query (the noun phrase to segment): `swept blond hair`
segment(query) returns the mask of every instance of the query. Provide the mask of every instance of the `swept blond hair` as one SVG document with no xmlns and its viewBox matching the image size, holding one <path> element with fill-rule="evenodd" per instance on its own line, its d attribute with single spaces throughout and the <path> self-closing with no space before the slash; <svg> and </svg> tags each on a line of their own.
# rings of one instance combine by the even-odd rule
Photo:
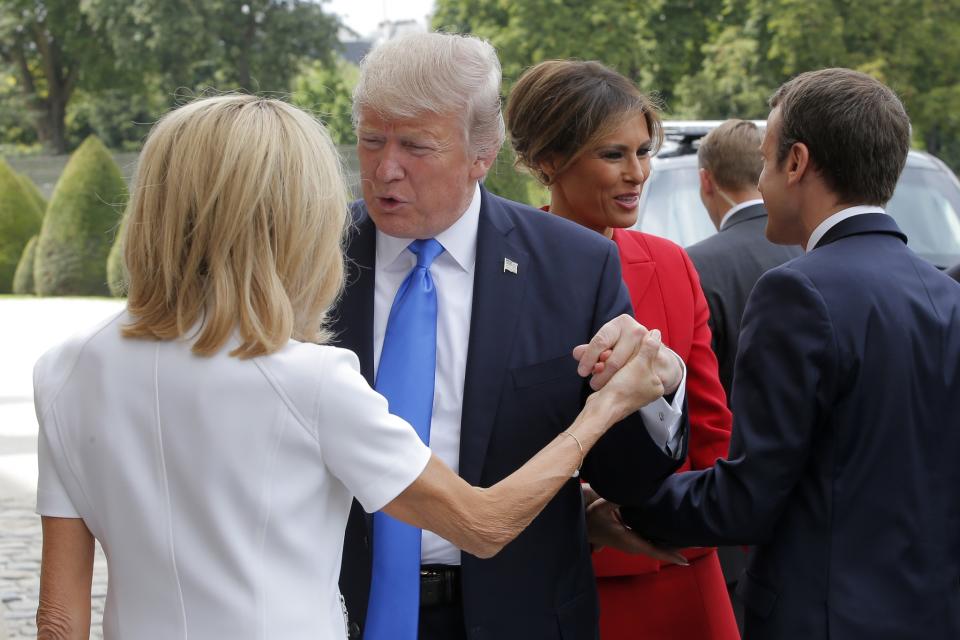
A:
<svg viewBox="0 0 960 640">
<path fill-rule="evenodd" d="M 348 220 L 346 190 L 339 157 L 325 128 L 308 114 L 282 101 L 246 95 L 224 95 L 201 99 L 170 112 L 153 127 L 140 156 L 124 232 L 124 257 L 128 273 L 128 308 L 133 320 L 122 332 L 128 337 L 168 340 L 184 336 L 196 323 L 202 322 L 192 349 L 197 355 L 211 355 L 220 350 L 235 331 L 241 344 L 229 354 L 245 359 L 277 351 L 291 338 L 321 342 L 330 338 L 325 326 L 327 313 L 342 291 L 344 275 L 343 247 Z"/>
</svg>

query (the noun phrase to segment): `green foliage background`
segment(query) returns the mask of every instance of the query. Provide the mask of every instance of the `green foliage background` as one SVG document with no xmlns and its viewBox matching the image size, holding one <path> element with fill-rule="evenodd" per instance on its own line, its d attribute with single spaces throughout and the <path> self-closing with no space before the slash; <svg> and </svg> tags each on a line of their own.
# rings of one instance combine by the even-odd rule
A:
<svg viewBox="0 0 960 640">
<path fill-rule="evenodd" d="M 126 216 L 124 216 L 118 229 L 115 238 L 108 255 L 106 266 L 107 284 L 111 295 L 115 297 L 122 297 L 126 295 L 127 289 L 127 278 L 125 264 L 123 258 L 123 235 L 126 222 Z"/>
<path fill-rule="evenodd" d="M 887 83 L 901 95 L 912 118 L 916 145 L 941 157 L 956 170 L 960 167 L 960 118 L 955 107 L 960 96 L 960 0 L 523 0 L 438 0 L 432 24 L 437 29 L 473 33 L 490 40 L 496 46 L 504 66 L 505 96 L 523 69 L 548 58 L 598 59 L 636 81 L 644 91 L 660 94 L 669 116 L 705 119 L 766 118 L 768 98 L 776 87 L 799 72 L 833 66 L 845 66 L 867 72 Z"/>
<path fill-rule="evenodd" d="M 107 260 L 127 197 L 126 183 L 119 169 L 107 150 L 97 138 L 89 137 L 73 154 L 58 182 L 44 218 L 37 246 L 34 267 L 35 292 L 40 295 L 109 295 L 106 270 Z"/>
<path fill-rule="evenodd" d="M 915 146 L 936 154 L 957 170 L 960 165 L 960 16 L 960 0 L 436 0 L 433 28 L 473 33 L 492 41 L 503 64 L 505 98 L 519 75 L 532 64 L 551 58 L 597 59 L 615 68 L 661 99 L 666 117 L 706 119 L 765 118 L 768 97 L 780 83 L 805 70 L 845 65 L 870 73 L 892 86 L 902 97 L 912 118 Z M 0 153 L 19 153 L 40 148 L 63 154 L 94 134 L 113 150 L 138 150 L 152 123 L 172 107 L 208 92 L 236 90 L 278 95 L 319 115 L 337 144 L 354 144 L 350 103 L 359 70 L 337 56 L 338 19 L 327 13 L 323 0 L 6 0 L 0 3 Z M 528 175 L 513 171 L 509 148 L 502 153 L 487 182 L 501 193 L 538 206 L 547 195 Z"/>
<path fill-rule="evenodd" d="M 14 275 L 23 250 L 29 239 L 39 231 L 42 215 L 34 201 L 22 185 L 19 177 L 4 160 L 0 158 L 0 293 L 8 293 L 12 291 Z"/>
<path fill-rule="evenodd" d="M 30 238 L 25 247 L 15 271 L 13 279 L 12 288 L 13 293 L 19 295 L 31 295 L 35 294 L 34 266 L 38 236 L 37 234 Z"/>
<path fill-rule="evenodd" d="M 17 178 L 23 190 L 33 203 L 40 215 L 41 220 L 45 213 L 47 204 L 46 200 L 37 186 L 29 177 L 23 174 L 17 174 Z"/>
</svg>

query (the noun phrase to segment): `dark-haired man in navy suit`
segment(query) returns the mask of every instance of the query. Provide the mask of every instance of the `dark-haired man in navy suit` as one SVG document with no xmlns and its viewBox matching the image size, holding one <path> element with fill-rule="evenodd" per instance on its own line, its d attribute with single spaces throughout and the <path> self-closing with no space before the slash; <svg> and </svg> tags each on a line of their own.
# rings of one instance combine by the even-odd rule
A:
<svg viewBox="0 0 960 640">
<path fill-rule="evenodd" d="M 882 208 L 892 195 L 910 144 L 909 120 L 894 92 L 869 76 L 842 68 L 801 74 L 775 92 L 762 149 L 765 163 L 759 183 L 768 212 L 766 236 L 775 243 L 804 245 L 806 254 L 767 272 L 755 286 L 745 311 L 734 375 L 732 399 L 734 422 L 730 456 L 710 469 L 671 476 L 651 500 L 622 514 L 642 535 L 683 545 L 756 544 L 737 591 L 746 605 L 746 639 L 853 639 L 960 638 L 960 357 L 960 285 L 908 250 L 905 237 Z"/>
<path fill-rule="evenodd" d="M 436 366 L 429 440 L 432 451 L 471 484 L 489 486 L 517 468 L 575 420 L 592 385 L 600 385 L 623 359 L 617 331 L 646 332 L 632 320 L 629 298 L 623 286 L 616 246 L 599 235 L 569 222 L 491 194 L 479 184 L 495 158 L 504 134 L 499 98 L 500 67 L 492 47 L 478 38 L 432 33 L 406 37 L 383 44 L 365 59 L 353 101 L 364 200 L 354 204 L 355 228 L 347 251 L 351 265 L 346 292 L 334 317 L 340 345 L 356 351 L 365 377 L 374 385 L 384 344 L 391 338 L 391 306 L 417 259 L 410 245 L 415 238 L 438 242 L 443 250 L 426 268 L 436 289 Z M 573 477 L 524 532 L 493 559 L 478 560 L 426 531 L 420 546 L 418 637 L 430 640 L 483 639 L 596 639 L 598 608 L 579 480 Z M 673 404 L 661 399 L 611 429 L 583 461 L 582 475 L 599 494 L 617 503 L 642 501 L 679 464 L 685 443 L 682 366 L 665 348 L 659 372 Z M 378 532 L 379 517 L 369 518 L 355 505 L 347 530 L 340 584 L 349 614 L 349 635 L 369 639 L 409 640 L 397 629 L 407 624 L 408 608 L 386 602 L 378 585 L 386 540 Z M 594 347 L 615 346 L 602 371 L 587 384 L 592 362 L 578 365 L 570 353 L 601 331 Z"/>
</svg>

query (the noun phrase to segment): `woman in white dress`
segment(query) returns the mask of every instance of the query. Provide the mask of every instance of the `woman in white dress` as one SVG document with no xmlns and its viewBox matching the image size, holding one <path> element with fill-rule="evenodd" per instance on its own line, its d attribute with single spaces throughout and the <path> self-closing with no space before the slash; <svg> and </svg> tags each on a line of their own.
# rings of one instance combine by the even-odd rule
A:
<svg viewBox="0 0 960 640">
<path fill-rule="evenodd" d="M 198 100 L 167 115 L 154 127 L 141 155 L 125 227 L 125 259 L 129 273 L 128 308 L 95 329 L 49 351 L 35 366 L 35 401 L 40 428 L 38 504 L 44 535 L 38 638 L 88 638 L 94 539 L 100 540 L 110 564 L 104 628 L 106 638 L 164 639 L 188 638 L 345 638 L 345 626 L 337 586 L 345 524 L 354 495 L 369 513 L 380 509 L 415 526 L 432 530 L 471 553 L 485 557 L 495 554 L 527 525 L 574 472 L 593 443 L 621 417 L 658 397 L 663 389 L 651 363 L 660 346 L 657 332 L 625 331 L 614 349 L 634 356 L 611 378 L 601 362 L 604 342 L 580 350 L 582 366 L 611 380 L 591 398 L 575 423 L 514 474 L 487 490 L 470 487 L 434 456 L 407 423 L 389 414 L 386 401 L 365 383 L 353 352 L 323 345 L 325 313 L 341 291 L 344 269 L 341 247 L 348 222 L 345 189 L 334 147 L 322 126 L 306 114 L 280 101 L 233 95 Z"/>
</svg>

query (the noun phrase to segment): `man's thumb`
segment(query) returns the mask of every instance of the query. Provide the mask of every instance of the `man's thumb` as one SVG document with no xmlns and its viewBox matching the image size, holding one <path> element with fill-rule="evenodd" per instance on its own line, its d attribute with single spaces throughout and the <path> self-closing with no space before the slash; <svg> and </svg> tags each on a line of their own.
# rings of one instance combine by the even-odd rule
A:
<svg viewBox="0 0 960 640">
<path fill-rule="evenodd" d="M 659 330 L 655 329 L 645 335 L 641 344 L 638 356 L 648 359 L 651 362 L 655 360 L 661 345 L 661 334 Z"/>
</svg>

